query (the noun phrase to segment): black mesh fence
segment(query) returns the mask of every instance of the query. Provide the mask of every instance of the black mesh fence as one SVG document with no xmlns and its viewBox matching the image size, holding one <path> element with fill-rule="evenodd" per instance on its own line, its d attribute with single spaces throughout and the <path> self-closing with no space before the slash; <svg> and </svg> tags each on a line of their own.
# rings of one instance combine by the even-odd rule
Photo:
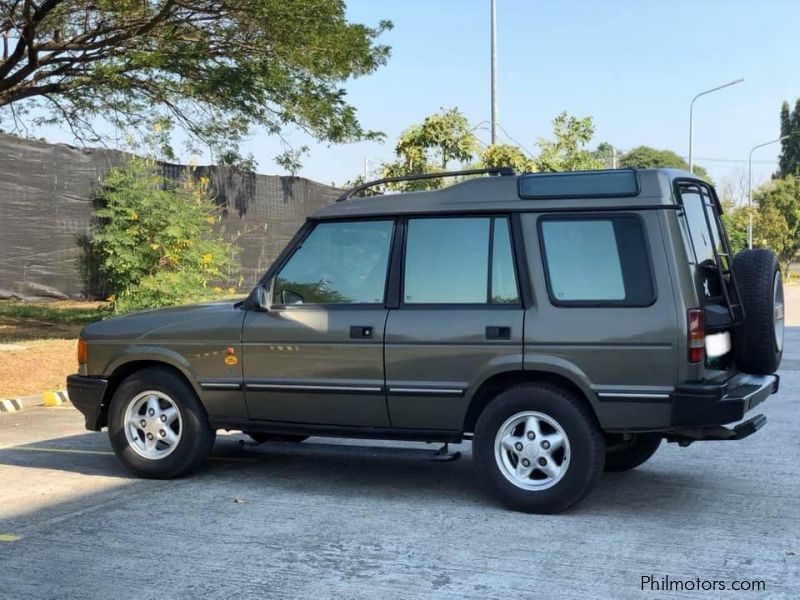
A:
<svg viewBox="0 0 800 600">
<path fill-rule="evenodd" d="M 45 297 L 60 298 L 95 297 L 102 293 L 102 284 L 85 274 L 82 245 L 86 243 L 91 221 L 93 190 L 99 180 L 110 168 L 123 162 L 126 155 L 115 151 L 93 149 L 87 150 L 0 135 L 0 296 L 33 299 Z M 207 176 L 223 211 L 222 227 L 239 248 L 240 273 L 245 287 L 253 286 L 309 214 L 334 200 L 340 191 L 335 188 L 297 177 L 268 176 L 242 172 L 228 167 L 197 167 L 190 172 L 196 177 Z M 161 168 L 167 177 L 178 178 L 186 174 L 188 166 L 163 163 Z"/>
</svg>

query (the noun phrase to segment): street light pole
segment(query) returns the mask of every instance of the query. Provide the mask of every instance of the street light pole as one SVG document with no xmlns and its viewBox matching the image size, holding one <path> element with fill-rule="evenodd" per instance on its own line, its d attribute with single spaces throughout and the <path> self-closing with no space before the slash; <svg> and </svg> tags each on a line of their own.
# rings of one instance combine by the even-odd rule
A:
<svg viewBox="0 0 800 600">
<path fill-rule="evenodd" d="M 496 144 L 497 132 L 497 63 L 496 40 L 496 0 L 490 0 L 491 20 L 491 145 Z"/>
<path fill-rule="evenodd" d="M 752 209 L 752 159 L 754 151 L 762 147 L 781 142 L 792 136 L 786 135 L 777 139 L 762 143 L 755 146 L 750 150 L 748 162 L 748 220 L 747 237 L 748 249 L 752 249 L 753 218 Z"/>
<path fill-rule="evenodd" d="M 736 80 L 699 93 L 693 98 L 690 104 L 689 142 L 689 169 L 693 174 L 693 157 L 692 148 L 693 126 L 693 107 L 696 100 L 700 97 L 722 89 L 742 82 L 745 80 L 741 78 Z"/>
</svg>

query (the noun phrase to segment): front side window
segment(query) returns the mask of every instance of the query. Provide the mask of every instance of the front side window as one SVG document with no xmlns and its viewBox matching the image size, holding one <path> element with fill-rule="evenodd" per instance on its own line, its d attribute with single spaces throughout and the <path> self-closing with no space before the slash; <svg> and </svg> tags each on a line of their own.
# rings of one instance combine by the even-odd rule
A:
<svg viewBox="0 0 800 600">
<path fill-rule="evenodd" d="M 641 221 L 634 216 L 563 218 L 557 217 L 540 219 L 540 237 L 546 269 L 548 289 L 552 301 L 556 304 L 572 305 L 647 306 L 655 300 L 655 291 L 652 279 L 647 248 Z"/>
<path fill-rule="evenodd" d="M 383 304 L 387 269 L 393 229 L 393 220 L 319 223 L 309 234 L 276 276 L 272 300 L 277 304 Z"/>
<path fill-rule="evenodd" d="M 518 304 L 519 300 L 509 232 L 509 223 L 506 217 L 450 217 L 444 218 L 413 218 L 408 220 L 403 287 L 404 304 Z"/>
</svg>

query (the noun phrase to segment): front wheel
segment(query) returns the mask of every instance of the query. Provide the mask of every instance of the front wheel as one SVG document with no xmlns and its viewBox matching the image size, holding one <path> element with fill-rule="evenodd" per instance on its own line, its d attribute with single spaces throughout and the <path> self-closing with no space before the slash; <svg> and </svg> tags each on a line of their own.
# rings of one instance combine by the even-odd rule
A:
<svg viewBox="0 0 800 600">
<path fill-rule="evenodd" d="M 205 411 L 190 386 L 179 376 L 163 368 L 147 368 L 133 374 L 124 380 L 114 394 L 109 411 L 108 430 L 109 440 L 115 453 L 130 470 L 141 476 L 158 479 L 167 479 L 186 474 L 197 468 L 204 460 L 214 444 L 216 433 L 210 426 Z"/>
<path fill-rule="evenodd" d="M 524 384 L 509 389 L 501 393 L 489 403 L 477 422 L 473 443 L 476 464 L 484 477 L 497 493 L 502 501 L 513 509 L 534 513 L 554 513 L 566 510 L 585 496 L 602 474 L 605 448 L 604 439 L 592 411 L 576 395 L 561 388 L 545 384 Z"/>
</svg>

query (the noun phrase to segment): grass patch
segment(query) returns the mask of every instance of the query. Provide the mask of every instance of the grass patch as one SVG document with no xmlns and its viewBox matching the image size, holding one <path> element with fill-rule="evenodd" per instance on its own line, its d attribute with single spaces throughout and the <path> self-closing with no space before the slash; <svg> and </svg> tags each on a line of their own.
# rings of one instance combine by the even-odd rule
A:
<svg viewBox="0 0 800 600">
<path fill-rule="evenodd" d="M 90 323 L 107 318 L 113 314 L 108 303 L 98 302 L 62 301 L 47 303 L 27 303 L 16 301 L 0 301 L 0 343 L 11 343 L 47 339 L 69 339 L 77 337 L 82 327 Z"/>
</svg>

